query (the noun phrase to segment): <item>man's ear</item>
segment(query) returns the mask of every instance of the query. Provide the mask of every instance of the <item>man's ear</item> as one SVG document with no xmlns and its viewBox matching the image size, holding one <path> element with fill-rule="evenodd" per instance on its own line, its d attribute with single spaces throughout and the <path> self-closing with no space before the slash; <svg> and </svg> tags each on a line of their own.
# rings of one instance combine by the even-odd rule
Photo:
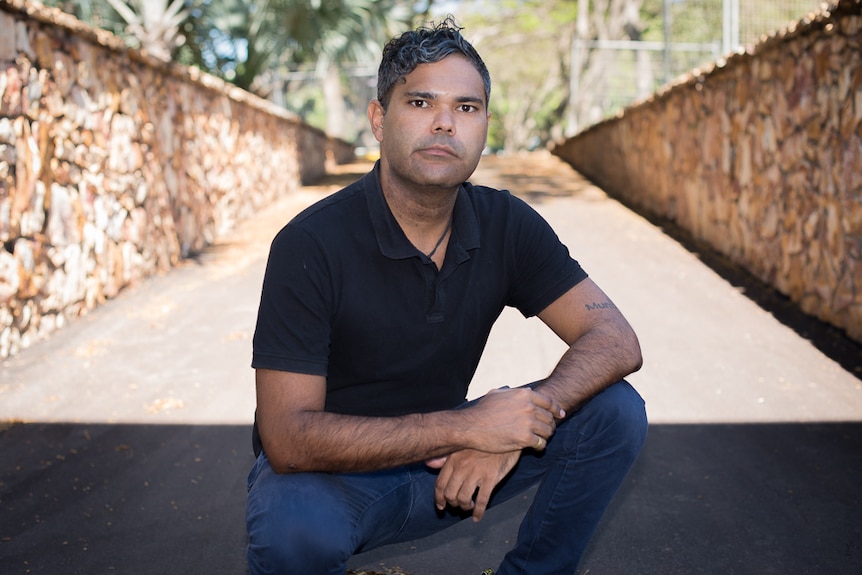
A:
<svg viewBox="0 0 862 575">
<path fill-rule="evenodd" d="M 382 142 L 383 138 L 383 122 L 385 113 L 382 105 L 378 99 L 372 99 L 368 106 L 367 113 L 371 129 L 374 136 L 378 142 Z"/>
</svg>

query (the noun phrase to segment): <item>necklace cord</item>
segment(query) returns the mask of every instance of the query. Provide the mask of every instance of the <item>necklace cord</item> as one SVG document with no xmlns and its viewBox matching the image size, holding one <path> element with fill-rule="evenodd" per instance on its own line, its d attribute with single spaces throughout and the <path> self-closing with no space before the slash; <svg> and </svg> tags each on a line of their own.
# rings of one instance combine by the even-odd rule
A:
<svg viewBox="0 0 862 575">
<path fill-rule="evenodd" d="M 427 257 L 432 258 L 442 243 L 452 226 L 452 222 L 453 218 L 451 216 L 445 229 L 443 233 L 437 241 L 434 247 L 431 252 L 427 254 Z"/>
</svg>

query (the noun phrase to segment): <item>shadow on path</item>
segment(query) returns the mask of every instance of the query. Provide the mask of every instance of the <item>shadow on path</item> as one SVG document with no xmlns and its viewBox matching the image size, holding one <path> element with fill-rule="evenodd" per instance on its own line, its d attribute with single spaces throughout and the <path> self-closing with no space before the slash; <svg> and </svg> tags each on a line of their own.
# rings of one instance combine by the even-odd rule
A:
<svg viewBox="0 0 862 575">
<path fill-rule="evenodd" d="M 856 575 L 862 562 L 862 498 L 857 481 L 862 475 L 862 424 L 653 425 L 643 453 L 602 522 L 578 572 L 583 573 L 638 573 L 646 575 L 828 573 L 832 575 Z M 5 462 L 0 479 L 0 559 L 4 573 L 79 574 L 244 573 L 244 511 L 245 477 L 252 460 L 247 426 L 189 425 L 98 425 L 19 423 L 0 433 L 0 460 Z M 353 558 L 352 569 L 429 575 L 476 574 L 495 564 L 510 545 L 530 497 L 519 498 L 495 509 L 479 524 L 467 522 L 417 543 L 386 547 Z"/>
<path fill-rule="evenodd" d="M 601 574 L 681 575 L 722 573 L 751 575 L 796 573 L 858 575 L 862 559 L 862 498 L 857 481 L 862 474 L 862 424 L 653 425 L 643 452 L 611 506 L 587 550 L 578 573 Z M 466 522 L 417 546 L 399 545 L 358 556 L 354 562 L 360 568 L 398 569 L 423 575 L 476 574 L 496 563 L 516 533 L 517 525 L 529 502 L 524 498 L 506 504 L 478 526 Z"/>
<path fill-rule="evenodd" d="M 245 573 L 245 540 L 244 517 L 245 477 L 252 463 L 249 426 L 53 424 L 16 424 L 0 433 L 0 533 L 0 571 L 5 574 L 96 574 Z"/>
</svg>

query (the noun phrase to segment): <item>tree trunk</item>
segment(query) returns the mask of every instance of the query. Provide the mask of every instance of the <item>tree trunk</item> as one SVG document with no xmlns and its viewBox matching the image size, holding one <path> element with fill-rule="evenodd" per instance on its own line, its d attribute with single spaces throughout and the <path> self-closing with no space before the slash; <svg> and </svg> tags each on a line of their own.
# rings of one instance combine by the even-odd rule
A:
<svg viewBox="0 0 862 575">
<path fill-rule="evenodd" d="M 323 79 L 323 93 L 326 111 L 326 132 L 331 136 L 345 138 L 345 129 L 346 107 L 342 91 L 342 85 L 340 72 L 334 64 L 330 63 L 327 66 Z"/>
</svg>

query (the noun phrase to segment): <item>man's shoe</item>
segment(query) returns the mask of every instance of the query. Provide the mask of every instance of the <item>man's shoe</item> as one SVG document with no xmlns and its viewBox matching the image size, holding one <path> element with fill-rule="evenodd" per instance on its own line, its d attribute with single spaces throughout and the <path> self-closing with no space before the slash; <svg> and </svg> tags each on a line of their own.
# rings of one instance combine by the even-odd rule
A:
<svg viewBox="0 0 862 575">
<path fill-rule="evenodd" d="M 484 569 L 486 570 L 482 571 L 481 575 L 495 575 L 495 573 L 493 569 Z"/>
</svg>

